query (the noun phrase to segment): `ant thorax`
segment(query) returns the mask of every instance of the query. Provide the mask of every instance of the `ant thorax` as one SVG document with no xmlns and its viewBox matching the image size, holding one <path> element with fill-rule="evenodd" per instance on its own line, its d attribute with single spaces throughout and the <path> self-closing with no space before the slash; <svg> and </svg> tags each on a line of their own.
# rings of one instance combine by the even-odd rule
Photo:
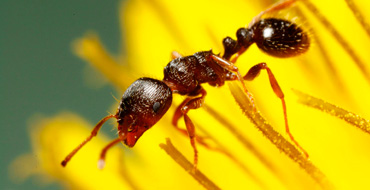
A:
<svg viewBox="0 0 370 190">
<path fill-rule="evenodd" d="M 171 84 L 171 89 L 175 92 L 182 95 L 189 95 L 198 89 L 201 83 L 207 83 L 212 86 L 220 86 L 224 85 L 225 81 L 233 75 L 232 73 L 221 66 L 214 61 L 211 56 L 215 55 L 210 51 L 201 51 L 203 52 L 198 52 L 191 56 L 179 57 L 170 61 L 164 69 L 164 75 L 163 82 Z"/>
</svg>

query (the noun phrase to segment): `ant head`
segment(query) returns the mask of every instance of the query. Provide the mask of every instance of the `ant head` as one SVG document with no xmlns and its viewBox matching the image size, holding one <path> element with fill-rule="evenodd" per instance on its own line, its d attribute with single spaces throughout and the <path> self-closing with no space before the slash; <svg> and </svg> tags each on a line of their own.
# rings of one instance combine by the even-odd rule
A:
<svg viewBox="0 0 370 190">
<path fill-rule="evenodd" d="M 125 144 L 130 147 L 133 147 L 144 132 L 156 124 L 167 111 L 171 105 L 172 101 L 172 92 L 170 88 L 164 83 L 158 80 L 153 79 L 149 78 L 140 78 L 133 83 L 124 93 L 120 104 L 118 108 L 118 112 L 116 116 L 118 124 L 118 132 L 120 137 Z"/>
</svg>

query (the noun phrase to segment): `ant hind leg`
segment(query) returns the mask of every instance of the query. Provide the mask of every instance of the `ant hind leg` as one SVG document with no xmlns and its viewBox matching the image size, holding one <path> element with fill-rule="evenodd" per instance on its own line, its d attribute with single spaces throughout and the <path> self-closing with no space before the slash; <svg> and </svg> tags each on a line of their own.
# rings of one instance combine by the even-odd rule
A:
<svg viewBox="0 0 370 190">
<path fill-rule="evenodd" d="M 279 11 L 283 9 L 287 8 L 293 5 L 297 0 L 280 0 L 265 10 L 261 12 L 256 16 L 255 16 L 249 24 L 249 28 L 258 21 L 259 21 L 264 14 L 268 14 L 274 12 Z"/>
<path fill-rule="evenodd" d="M 171 54 L 171 58 L 174 59 L 181 57 L 183 57 L 180 53 L 176 51 L 172 51 Z"/>
<path fill-rule="evenodd" d="M 277 97 L 281 99 L 283 108 L 285 124 L 286 132 L 289 136 L 292 142 L 302 151 L 306 158 L 310 157 L 309 156 L 308 153 L 304 150 L 294 138 L 292 134 L 290 132 L 288 123 L 287 114 L 286 104 L 284 99 L 284 95 L 278 83 L 271 70 L 267 65 L 266 63 L 259 63 L 251 68 L 248 72 L 243 78 L 243 79 L 251 81 L 252 80 L 257 77 L 262 69 L 264 69 L 267 71 L 270 83 L 273 90 Z"/>
</svg>

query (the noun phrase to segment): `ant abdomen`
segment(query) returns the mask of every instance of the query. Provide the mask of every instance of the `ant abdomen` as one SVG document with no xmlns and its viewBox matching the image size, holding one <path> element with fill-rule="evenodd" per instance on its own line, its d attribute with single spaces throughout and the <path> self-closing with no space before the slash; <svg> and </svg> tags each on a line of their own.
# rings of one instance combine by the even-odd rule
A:
<svg viewBox="0 0 370 190">
<path fill-rule="evenodd" d="M 229 60 L 234 54 L 238 53 L 239 55 L 247 49 L 254 43 L 263 51 L 272 56 L 283 58 L 288 57 L 296 56 L 306 52 L 309 48 L 310 44 L 310 40 L 308 34 L 300 27 L 296 24 L 290 21 L 282 19 L 272 18 L 257 20 L 253 25 L 247 28 L 239 28 L 236 34 L 238 40 L 234 40 L 230 37 L 226 37 L 223 41 L 223 45 L 225 50 L 223 57 L 224 59 Z"/>
<path fill-rule="evenodd" d="M 267 19 L 262 19 L 254 24 L 253 26 L 249 29 L 253 31 L 253 39 L 252 41 L 256 43 L 259 48 L 270 55 L 277 57 L 289 57 L 298 55 L 303 53 L 307 51 L 310 45 L 310 41 L 307 33 L 305 32 L 296 24 L 286 20 L 274 18 L 269 18 Z"/>
</svg>

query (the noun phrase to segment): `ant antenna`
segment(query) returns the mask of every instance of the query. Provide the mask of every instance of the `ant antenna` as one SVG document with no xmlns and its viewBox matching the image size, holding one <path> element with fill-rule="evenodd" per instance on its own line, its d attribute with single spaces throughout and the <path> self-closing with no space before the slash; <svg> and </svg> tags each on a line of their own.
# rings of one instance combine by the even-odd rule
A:
<svg viewBox="0 0 370 190">
<path fill-rule="evenodd" d="M 95 136 L 96 136 L 98 132 L 101 127 L 108 119 L 112 118 L 116 118 L 118 116 L 114 115 L 110 115 L 105 117 L 96 125 L 91 133 L 91 135 L 89 136 L 78 146 L 69 154 L 66 157 L 61 163 L 62 166 L 65 167 L 69 161 L 81 148 Z M 102 151 L 102 155 L 104 156 L 103 159 L 104 160 L 106 149 L 104 153 L 104 155 Z"/>
</svg>

